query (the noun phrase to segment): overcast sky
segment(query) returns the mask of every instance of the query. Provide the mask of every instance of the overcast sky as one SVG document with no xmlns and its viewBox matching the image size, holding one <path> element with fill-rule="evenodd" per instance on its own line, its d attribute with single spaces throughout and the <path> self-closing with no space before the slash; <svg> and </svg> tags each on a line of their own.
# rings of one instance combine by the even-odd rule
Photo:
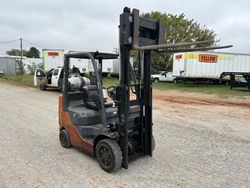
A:
<svg viewBox="0 0 250 188">
<path fill-rule="evenodd" d="M 188 19 L 193 19 L 202 25 L 206 25 L 209 29 L 213 29 L 217 35 L 217 39 L 221 39 L 220 45 L 229 44 L 233 44 L 234 47 L 225 51 L 250 53 L 250 0 L 244 0 L 233 1 L 225 0 L 190 0 L 186 1 L 182 0 L 143 0 L 87 0 L 66 0 L 62 1 L 58 0 L 24 0 L 20 1 L 9 0 L 7 1 L 1 1 L 0 14 L 0 54 L 4 54 L 6 50 L 19 47 L 19 41 L 4 43 L 1 42 L 17 39 L 21 37 L 26 40 L 39 46 L 39 49 L 46 48 L 58 48 L 68 50 L 81 50 L 85 51 L 94 50 L 100 50 L 108 52 L 113 51 L 113 48 L 118 47 L 118 33 L 119 15 L 125 6 L 138 9 L 142 12 L 158 11 L 175 14 L 179 14 L 184 13 Z M 28 49 L 32 45 L 24 41 L 24 48 Z"/>
</svg>

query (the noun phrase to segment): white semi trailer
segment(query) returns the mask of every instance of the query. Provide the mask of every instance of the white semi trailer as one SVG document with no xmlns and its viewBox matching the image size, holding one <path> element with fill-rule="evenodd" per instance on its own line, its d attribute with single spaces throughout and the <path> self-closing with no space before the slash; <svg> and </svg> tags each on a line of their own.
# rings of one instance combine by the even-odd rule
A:
<svg viewBox="0 0 250 188">
<path fill-rule="evenodd" d="M 44 49 L 42 50 L 43 62 L 43 68 L 45 72 L 47 72 L 57 67 L 62 67 L 64 62 L 64 50 L 60 49 Z"/>
<path fill-rule="evenodd" d="M 107 60 L 103 60 L 102 65 L 102 73 L 104 76 L 109 75 L 111 75 L 118 76 L 120 72 L 120 61 L 119 56 L 117 59 Z M 91 63 L 91 61 L 89 61 L 88 70 L 88 72 L 93 73 L 94 71 L 93 67 Z M 130 57 L 130 63 L 133 68 L 134 57 Z"/>
<path fill-rule="evenodd" d="M 110 59 L 108 60 L 103 60 L 102 63 L 102 74 L 105 76 L 109 74 L 112 74 L 113 72 L 113 63 L 115 60 Z M 89 59 L 88 67 L 88 71 L 91 73 L 95 72 L 94 71 L 94 69 L 91 61 Z"/>
<path fill-rule="evenodd" d="M 226 72 L 237 73 L 241 74 L 250 72 L 250 54 L 229 53 L 215 52 L 189 52 L 185 53 L 178 53 L 174 54 L 173 61 L 173 76 L 180 80 L 209 80 L 219 82 L 222 74 Z M 229 77 L 224 77 L 223 82 L 228 82 Z"/>
</svg>

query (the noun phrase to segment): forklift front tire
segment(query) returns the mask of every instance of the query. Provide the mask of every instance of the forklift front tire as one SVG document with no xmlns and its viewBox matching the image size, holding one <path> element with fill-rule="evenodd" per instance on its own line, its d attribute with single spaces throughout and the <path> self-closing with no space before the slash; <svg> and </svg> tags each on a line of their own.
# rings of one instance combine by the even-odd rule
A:
<svg viewBox="0 0 250 188">
<path fill-rule="evenodd" d="M 65 129 L 61 130 L 60 129 L 59 137 L 61 145 L 66 148 L 70 148 L 72 146 L 70 141 L 70 137 L 68 133 Z"/>
<path fill-rule="evenodd" d="M 121 166 L 123 158 L 121 149 L 119 145 L 116 141 L 109 139 L 103 139 L 97 143 L 95 150 L 96 156 L 100 166 L 103 170 L 109 173 L 114 172 L 121 168 Z"/>
</svg>

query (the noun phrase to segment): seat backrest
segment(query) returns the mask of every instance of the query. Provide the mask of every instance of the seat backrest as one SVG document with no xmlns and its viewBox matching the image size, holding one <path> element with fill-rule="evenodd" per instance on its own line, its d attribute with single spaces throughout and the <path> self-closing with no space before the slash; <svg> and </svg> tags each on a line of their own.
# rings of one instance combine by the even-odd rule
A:
<svg viewBox="0 0 250 188">
<path fill-rule="evenodd" d="M 98 92 L 97 86 L 95 85 L 88 85 L 83 87 L 83 100 L 87 108 L 93 109 L 95 110 L 99 110 L 101 108 L 100 99 Z M 111 107 L 113 106 L 113 102 L 108 102 L 106 98 L 104 96 L 104 107 L 106 108 Z"/>
<path fill-rule="evenodd" d="M 84 102 L 90 102 L 99 101 L 99 97 L 98 90 L 96 85 L 87 85 L 83 87 L 84 98 Z"/>
<path fill-rule="evenodd" d="M 100 109 L 100 100 L 97 87 L 96 85 L 88 85 L 83 87 L 83 99 L 86 106 L 87 107 L 91 109 L 95 109 L 96 110 Z"/>
</svg>

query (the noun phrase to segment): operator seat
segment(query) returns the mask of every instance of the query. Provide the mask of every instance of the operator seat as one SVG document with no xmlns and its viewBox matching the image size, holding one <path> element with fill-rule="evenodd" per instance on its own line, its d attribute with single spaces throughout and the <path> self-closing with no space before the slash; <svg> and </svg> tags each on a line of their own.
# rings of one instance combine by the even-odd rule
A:
<svg viewBox="0 0 250 188">
<path fill-rule="evenodd" d="M 86 107 L 90 109 L 97 110 L 99 110 L 101 107 L 100 102 L 100 98 L 98 92 L 97 86 L 95 85 L 87 85 L 83 87 L 83 99 Z M 113 103 L 112 102 L 108 102 L 105 98 L 104 100 L 104 104 L 105 108 L 112 107 L 113 105 Z"/>
</svg>

